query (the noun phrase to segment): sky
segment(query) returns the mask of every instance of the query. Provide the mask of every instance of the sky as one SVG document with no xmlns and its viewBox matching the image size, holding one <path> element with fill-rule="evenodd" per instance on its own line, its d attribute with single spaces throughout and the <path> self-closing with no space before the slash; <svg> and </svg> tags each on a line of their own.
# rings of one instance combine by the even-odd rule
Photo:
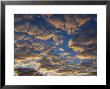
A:
<svg viewBox="0 0 110 89">
<path fill-rule="evenodd" d="M 15 61 L 16 61 L 15 65 L 17 65 L 19 64 L 17 60 L 21 60 L 22 59 L 23 61 L 27 59 L 28 58 L 39 56 L 39 58 L 44 57 L 44 55 L 47 59 L 51 59 L 53 57 L 57 59 L 60 59 L 60 61 L 64 60 L 68 65 L 70 65 L 74 66 L 74 64 L 78 64 L 80 66 L 85 66 L 88 68 L 90 68 L 98 66 L 96 64 L 97 57 L 96 59 L 97 53 L 97 15 L 95 14 L 15 14 L 14 17 L 15 40 Z M 51 66 L 58 66 L 53 64 L 55 64 L 54 61 L 51 60 L 50 63 L 52 62 Z M 42 62 L 41 65 L 43 65 Z"/>
</svg>

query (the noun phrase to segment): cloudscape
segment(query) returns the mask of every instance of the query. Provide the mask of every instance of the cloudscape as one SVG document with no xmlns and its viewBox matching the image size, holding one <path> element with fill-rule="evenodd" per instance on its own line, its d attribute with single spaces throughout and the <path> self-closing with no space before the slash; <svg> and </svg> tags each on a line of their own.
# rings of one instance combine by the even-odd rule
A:
<svg viewBox="0 0 110 89">
<path fill-rule="evenodd" d="M 96 76 L 97 74 L 97 15 L 95 14 L 15 14 L 14 17 L 14 75 L 17 76 Z"/>
</svg>

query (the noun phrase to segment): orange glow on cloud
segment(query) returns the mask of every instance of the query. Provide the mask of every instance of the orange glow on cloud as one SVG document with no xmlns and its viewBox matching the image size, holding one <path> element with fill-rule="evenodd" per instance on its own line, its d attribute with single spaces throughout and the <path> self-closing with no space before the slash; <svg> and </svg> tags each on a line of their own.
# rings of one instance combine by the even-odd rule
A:
<svg viewBox="0 0 110 89">
<path fill-rule="evenodd" d="M 96 59 L 96 56 L 95 55 L 85 54 L 78 54 L 76 57 L 82 60 L 89 59 Z"/>
<path fill-rule="evenodd" d="M 64 27 L 64 22 L 62 20 L 58 19 L 48 19 L 49 23 L 50 23 L 57 28 L 59 28 L 63 29 Z"/>
</svg>

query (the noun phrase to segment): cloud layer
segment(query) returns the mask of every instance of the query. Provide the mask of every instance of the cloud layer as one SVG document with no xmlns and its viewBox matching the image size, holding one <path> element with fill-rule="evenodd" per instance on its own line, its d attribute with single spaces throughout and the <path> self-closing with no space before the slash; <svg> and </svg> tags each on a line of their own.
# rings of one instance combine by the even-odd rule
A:
<svg viewBox="0 0 110 89">
<path fill-rule="evenodd" d="M 75 14 L 49 14 L 45 14 L 39 15 L 41 14 L 25 15 L 16 14 L 14 24 L 15 28 L 14 35 L 14 46 L 15 66 L 14 64 L 15 71 L 15 75 L 18 76 L 27 76 L 25 75 L 34 76 L 55 76 L 59 75 L 66 76 L 71 76 L 75 75 L 77 76 L 81 75 L 85 76 L 96 75 L 97 69 L 97 32 L 96 15 L 89 15 L 83 14 L 85 15 Z"/>
</svg>

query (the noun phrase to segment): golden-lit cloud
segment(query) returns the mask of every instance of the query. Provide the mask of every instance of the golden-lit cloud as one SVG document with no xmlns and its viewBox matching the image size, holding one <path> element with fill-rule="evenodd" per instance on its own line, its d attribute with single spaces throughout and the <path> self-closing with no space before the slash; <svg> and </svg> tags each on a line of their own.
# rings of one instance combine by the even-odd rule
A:
<svg viewBox="0 0 110 89">
<path fill-rule="evenodd" d="M 27 33 L 31 35 L 38 35 L 42 34 L 42 33 L 41 29 L 37 26 L 30 26 L 30 27 Z"/>
<path fill-rule="evenodd" d="M 28 31 L 26 30 L 28 30 L 26 25 L 22 24 L 24 25 L 16 25 L 15 27 L 15 31 L 18 32 L 23 32 L 24 33 Z"/>
<path fill-rule="evenodd" d="M 71 47 L 71 46 L 75 45 L 75 40 L 74 42 L 71 38 L 68 42 L 68 46 Z"/>
<path fill-rule="evenodd" d="M 17 35 L 15 36 L 14 37 L 15 41 L 20 40 L 22 40 L 24 37 L 25 36 Z"/>
<path fill-rule="evenodd" d="M 52 19 L 48 18 L 48 22 L 50 23 L 57 28 L 65 29 L 64 28 L 64 23 L 65 25 L 64 21 L 63 21 L 59 19 L 54 19 L 56 18 Z"/>
<path fill-rule="evenodd" d="M 86 23 L 90 18 L 82 18 L 76 15 L 76 16 L 65 15 L 64 17 L 64 21 L 60 19 L 56 18 L 52 18 L 48 17 L 51 15 L 48 16 L 47 14 L 47 17 L 44 17 L 46 20 L 47 21 L 54 26 L 54 27 L 59 28 L 63 30 L 67 31 L 68 35 L 69 34 L 75 33 L 73 32 L 79 27 Z"/>
<path fill-rule="evenodd" d="M 54 35 L 53 34 L 48 32 L 49 31 L 45 32 L 42 30 L 44 29 L 42 29 L 37 26 L 31 26 L 27 33 L 31 35 L 34 35 L 35 37 L 35 38 L 43 40 L 46 40 L 52 38 Z"/>
<path fill-rule="evenodd" d="M 76 25 L 71 21 L 69 21 L 65 22 L 59 19 L 54 19 L 48 18 L 48 22 L 50 23 L 57 28 L 59 28 L 63 30 L 67 31 L 68 35 L 69 34 L 73 33 L 76 27 Z"/>
<path fill-rule="evenodd" d="M 51 34 L 45 34 L 47 35 L 39 36 L 35 36 L 35 38 L 43 40 L 47 40 L 53 37 L 53 35 Z"/>
<path fill-rule="evenodd" d="M 85 50 L 83 47 L 75 46 L 74 46 L 69 47 L 75 51 L 82 52 L 86 51 Z"/>
<path fill-rule="evenodd" d="M 88 45 L 95 44 L 97 41 L 93 39 L 88 39 L 90 40 L 80 42 L 80 45 Z"/>
<path fill-rule="evenodd" d="M 19 15 L 19 13 L 17 16 L 17 13 L 14 17 L 14 22 L 21 21 L 23 19 L 32 20 L 33 18 L 31 14 L 26 15 L 26 14 Z"/>
<path fill-rule="evenodd" d="M 67 33 L 70 34 L 74 33 L 75 29 L 76 29 L 76 25 L 74 24 L 72 23 L 74 22 L 65 22 L 65 29 L 67 29 Z"/>
<path fill-rule="evenodd" d="M 78 54 L 76 57 L 82 60 L 91 59 L 96 59 L 96 56 L 95 55 L 87 54 Z"/>
<path fill-rule="evenodd" d="M 96 55 L 90 54 L 88 53 L 96 52 L 96 49 L 91 48 L 93 49 L 87 49 L 83 47 L 77 46 L 73 40 L 69 40 L 68 45 L 71 49 L 78 52 L 76 56 L 78 58 L 82 60 L 89 59 L 96 59 Z M 91 41 L 84 42 L 80 42 L 80 45 L 90 45 L 97 42 L 95 41 L 97 40 L 89 40 Z"/>
<path fill-rule="evenodd" d="M 21 32 L 26 33 L 30 35 L 34 35 L 36 39 L 37 38 L 42 40 L 46 40 L 52 38 L 54 35 L 53 34 L 48 32 L 44 32 L 43 29 L 42 29 L 37 26 L 29 26 L 31 27 L 27 26 L 30 24 L 26 24 L 24 25 L 17 25 L 15 28 L 16 33 L 17 32 Z M 17 35 L 15 38 L 16 40 L 18 37 Z M 19 38 L 19 39 L 20 39 L 21 38 Z"/>
<path fill-rule="evenodd" d="M 78 27 L 82 26 L 84 24 L 89 20 L 91 19 L 89 18 L 82 18 L 78 16 L 76 16 L 77 24 L 78 22 Z"/>
<path fill-rule="evenodd" d="M 71 53 L 64 51 L 63 54 L 65 55 L 69 55 Z"/>
<path fill-rule="evenodd" d="M 59 48 L 60 51 L 64 51 L 64 49 L 63 48 Z"/>
</svg>

